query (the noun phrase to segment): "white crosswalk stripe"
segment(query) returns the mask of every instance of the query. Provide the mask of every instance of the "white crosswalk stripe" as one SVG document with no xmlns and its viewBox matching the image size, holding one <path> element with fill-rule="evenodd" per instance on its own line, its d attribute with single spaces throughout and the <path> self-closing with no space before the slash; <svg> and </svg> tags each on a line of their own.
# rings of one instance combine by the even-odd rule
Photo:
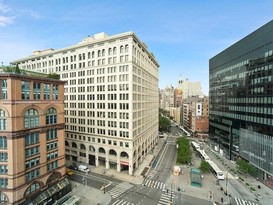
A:
<svg viewBox="0 0 273 205">
<path fill-rule="evenodd" d="M 132 187 L 134 186 L 127 182 L 123 182 L 119 184 L 112 189 L 108 192 L 111 196 L 112 198 L 116 198 L 120 195 L 127 191 L 128 190 Z"/>
<path fill-rule="evenodd" d="M 112 205 L 136 205 L 134 203 L 130 202 L 124 201 L 124 199 L 120 200 L 118 200 L 113 203 Z"/>
<path fill-rule="evenodd" d="M 165 186 L 165 183 L 158 181 L 150 180 L 146 180 L 141 184 L 143 185 L 154 188 L 158 188 L 159 189 L 164 190 Z"/>
<path fill-rule="evenodd" d="M 260 205 L 260 203 L 252 201 L 250 201 L 243 199 L 239 198 L 235 198 L 236 205 Z"/>
<path fill-rule="evenodd" d="M 158 203 L 158 205 L 166 205 L 170 203 L 172 200 L 173 202 L 174 196 L 174 192 L 170 192 L 170 190 L 168 193 L 164 192 L 165 193 L 162 193 L 161 197 Z"/>
</svg>

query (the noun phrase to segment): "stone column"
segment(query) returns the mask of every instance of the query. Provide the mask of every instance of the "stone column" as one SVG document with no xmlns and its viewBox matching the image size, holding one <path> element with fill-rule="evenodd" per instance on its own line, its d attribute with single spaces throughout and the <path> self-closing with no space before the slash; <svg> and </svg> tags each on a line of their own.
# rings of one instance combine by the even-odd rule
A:
<svg viewBox="0 0 273 205">
<path fill-rule="evenodd" d="M 121 157 L 117 157 L 117 172 L 120 172 L 121 171 L 120 158 Z"/>
<path fill-rule="evenodd" d="M 89 153 L 87 148 L 86 151 L 86 164 L 89 164 Z"/>
<path fill-rule="evenodd" d="M 99 166 L 98 153 L 98 151 L 96 149 L 95 156 L 95 163 L 96 167 Z"/>
<path fill-rule="evenodd" d="M 108 169 L 110 168 L 109 163 L 109 157 L 108 150 L 105 155 L 105 160 L 106 158 L 105 164 L 106 162 L 105 166 L 107 170 Z"/>
<path fill-rule="evenodd" d="M 129 158 L 129 175 L 132 176 L 133 174 L 133 162 L 132 158 Z"/>
</svg>

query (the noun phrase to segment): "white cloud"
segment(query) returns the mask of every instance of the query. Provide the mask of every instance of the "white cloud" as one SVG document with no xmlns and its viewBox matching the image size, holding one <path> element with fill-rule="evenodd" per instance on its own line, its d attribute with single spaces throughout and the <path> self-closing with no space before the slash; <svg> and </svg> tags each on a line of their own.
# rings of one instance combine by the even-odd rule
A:
<svg viewBox="0 0 273 205">
<path fill-rule="evenodd" d="M 17 12 L 17 15 L 22 16 L 27 16 L 31 17 L 35 19 L 40 19 L 41 17 L 41 15 L 40 15 L 36 12 L 32 10 L 26 9 L 19 9 L 15 12 Z"/>
<path fill-rule="evenodd" d="M 5 13 L 7 13 L 11 11 L 11 8 L 10 8 L 2 3 L 0 1 L 0 12 Z"/>
<path fill-rule="evenodd" d="M 24 8 L 11 8 L 8 6 L 0 2 L 0 26 L 5 26 L 9 24 L 11 24 L 15 22 L 15 20 L 17 20 L 23 17 L 30 17 L 36 19 L 40 19 L 41 17 L 38 13 L 32 10 Z"/>
<path fill-rule="evenodd" d="M 8 24 L 12 24 L 14 21 L 14 17 L 0 16 L 0 26 L 6 26 Z"/>
</svg>

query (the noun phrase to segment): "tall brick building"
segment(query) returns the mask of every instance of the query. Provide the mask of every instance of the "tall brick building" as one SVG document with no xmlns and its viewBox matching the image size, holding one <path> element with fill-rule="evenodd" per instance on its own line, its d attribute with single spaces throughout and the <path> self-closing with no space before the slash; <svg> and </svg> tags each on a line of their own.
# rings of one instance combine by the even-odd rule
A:
<svg viewBox="0 0 273 205">
<path fill-rule="evenodd" d="M 60 193 L 64 194 L 69 191 L 69 182 L 64 178 L 65 170 L 64 125 L 64 82 L 59 80 L 8 73 L 0 73 L 0 182 L 1 190 L 0 195 L 1 203 L 10 204 L 29 204 L 30 201 L 50 204 L 57 198 L 55 189 Z M 46 192 L 47 197 L 38 196 L 43 192 Z M 57 188 L 62 187 L 63 189 Z"/>
</svg>

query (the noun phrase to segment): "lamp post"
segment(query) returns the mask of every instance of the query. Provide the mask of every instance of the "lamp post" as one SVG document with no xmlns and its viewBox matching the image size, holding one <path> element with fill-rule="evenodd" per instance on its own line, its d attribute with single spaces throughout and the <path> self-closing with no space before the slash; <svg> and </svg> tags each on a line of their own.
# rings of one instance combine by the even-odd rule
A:
<svg viewBox="0 0 273 205">
<path fill-rule="evenodd" d="M 85 176 L 86 182 L 86 186 L 87 188 L 87 184 L 88 180 L 87 182 L 88 178 L 87 177 L 88 173 L 86 171 L 86 178 Z"/>
<path fill-rule="evenodd" d="M 263 150 L 263 160 L 264 158 L 263 163 L 263 168 L 264 172 L 263 170 L 264 173 L 263 176 L 264 174 L 263 179 L 264 180 L 266 180 L 267 176 L 266 175 L 265 169 L 266 171 L 266 152 L 267 151 Z"/>
<path fill-rule="evenodd" d="M 231 201 L 230 194 L 228 194 L 227 186 L 228 184 L 228 174 L 230 170 L 231 169 L 229 169 L 226 174 L 226 186 L 225 193 L 229 198 L 229 204 L 231 204 Z"/>
<path fill-rule="evenodd" d="M 172 205 L 172 190 L 173 182 L 172 180 L 171 187 L 171 194 L 170 201 L 170 205 Z"/>
</svg>

